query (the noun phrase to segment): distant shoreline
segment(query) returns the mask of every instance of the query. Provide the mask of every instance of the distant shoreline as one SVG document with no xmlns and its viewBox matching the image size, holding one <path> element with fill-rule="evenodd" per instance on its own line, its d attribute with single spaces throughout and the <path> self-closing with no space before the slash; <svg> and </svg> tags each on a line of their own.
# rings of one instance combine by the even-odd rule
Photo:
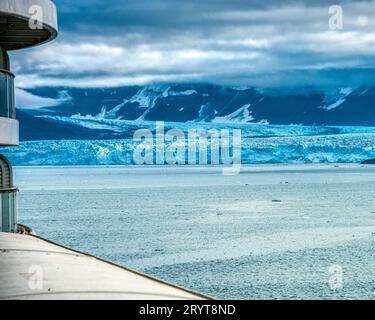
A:
<svg viewBox="0 0 375 320">
<path fill-rule="evenodd" d="M 15 165 L 14 168 L 73 168 L 97 168 L 138 169 L 167 169 L 174 170 L 179 169 L 184 170 L 186 169 L 203 171 L 207 170 L 208 171 L 220 170 L 226 166 L 220 165 L 149 165 L 136 165 L 132 164 L 116 165 L 87 165 Z M 362 163 L 267 163 L 263 164 L 242 164 L 242 169 L 246 171 L 252 170 L 268 171 L 272 171 L 275 169 L 279 169 L 283 168 L 287 170 L 305 170 L 308 168 L 317 170 L 324 169 L 340 169 L 356 168 L 367 167 L 368 164 Z"/>
</svg>

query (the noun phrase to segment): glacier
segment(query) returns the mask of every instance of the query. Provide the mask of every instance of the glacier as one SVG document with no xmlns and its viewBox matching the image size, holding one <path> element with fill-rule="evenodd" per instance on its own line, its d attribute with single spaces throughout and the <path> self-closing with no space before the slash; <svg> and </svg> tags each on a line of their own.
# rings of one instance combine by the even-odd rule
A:
<svg viewBox="0 0 375 320">
<path fill-rule="evenodd" d="M 368 159 L 375 158 L 375 127 L 338 127 L 287 125 L 243 124 L 205 124 L 193 122 L 183 123 L 165 122 L 166 129 L 177 128 L 186 132 L 191 128 L 215 128 L 242 129 L 242 164 L 304 163 L 359 163 Z M 132 134 L 128 133 L 127 138 L 114 139 L 66 140 L 49 140 L 27 141 L 22 142 L 19 147 L 2 148 L 2 153 L 11 160 L 14 165 L 23 166 L 37 166 L 52 165 L 56 166 L 75 165 L 134 165 L 133 153 L 138 144 L 132 140 Z M 131 132 L 138 128 L 147 128 L 152 131 L 155 129 L 155 122 L 141 121 L 108 120 L 84 117 L 60 117 L 59 121 L 77 122 L 82 126 L 94 128 L 107 128 L 117 132 L 129 132 L 129 126 L 133 126 Z"/>
</svg>

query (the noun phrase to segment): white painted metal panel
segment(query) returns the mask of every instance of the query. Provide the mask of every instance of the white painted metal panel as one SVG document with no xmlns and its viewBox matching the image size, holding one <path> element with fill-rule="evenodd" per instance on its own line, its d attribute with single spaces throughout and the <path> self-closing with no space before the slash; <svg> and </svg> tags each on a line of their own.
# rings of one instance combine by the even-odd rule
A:
<svg viewBox="0 0 375 320">
<path fill-rule="evenodd" d="M 70 300 L 81 299 L 107 299 L 130 300 L 140 299 L 149 300 L 195 300 L 208 299 L 203 296 L 149 277 L 134 271 L 82 253 L 65 248 L 37 237 L 16 234 L 0 233 L 0 299 L 66 299 Z M 42 282 L 38 284 L 38 276 Z"/>
<path fill-rule="evenodd" d="M 17 146 L 19 143 L 19 123 L 17 120 L 8 118 L 0 117 L 0 146 Z"/>
</svg>

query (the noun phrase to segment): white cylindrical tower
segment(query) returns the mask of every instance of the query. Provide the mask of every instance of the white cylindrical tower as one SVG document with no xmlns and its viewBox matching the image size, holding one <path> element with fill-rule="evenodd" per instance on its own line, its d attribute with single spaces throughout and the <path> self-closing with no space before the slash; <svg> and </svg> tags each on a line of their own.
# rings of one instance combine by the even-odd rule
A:
<svg viewBox="0 0 375 320">
<path fill-rule="evenodd" d="M 57 12 L 55 4 L 50 0 L 0 0 L 0 146 L 17 146 L 19 143 L 19 125 L 16 117 L 14 91 L 14 76 L 11 71 L 8 51 L 31 47 L 54 39 L 57 35 Z M 16 205 L 16 193 L 17 189 L 13 186 L 12 168 L 9 162 L 4 156 L 0 155 L 0 231 L 5 232 L 17 232 Z"/>
</svg>

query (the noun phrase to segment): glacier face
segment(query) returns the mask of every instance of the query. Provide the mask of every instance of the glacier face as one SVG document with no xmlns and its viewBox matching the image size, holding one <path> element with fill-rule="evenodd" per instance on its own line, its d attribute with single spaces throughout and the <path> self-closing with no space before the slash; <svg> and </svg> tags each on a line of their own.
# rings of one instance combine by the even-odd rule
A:
<svg viewBox="0 0 375 320">
<path fill-rule="evenodd" d="M 192 128 L 242 129 L 242 160 L 243 164 L 280 163 L 356 163 L 375 157 L 375 119 L 374 114 L 375 88 L 337 88 L 327 91 L 285 92 L 279 91 L 267 92 L 253 88 L 237 88 L 200 84 L 166 84 L 152 86 L 109 89 L 37 88 L 32 94 L 48 97 L 55 97 L 62 90 L 66 90 L 70 97 L 65 104 L 48 109 L 39 109 L 32 112 L 18 112 L 22 145 L 18 148 L 4 149 L 5 154 L 17 165 L 110 165 L 133 164 L 133 153 L 136 146 L 132 139 L 135 131 L 143 127 L 155 132 L 155 121 L 165 121 L 165 129 L 177 128 L 185 132 Z"/>
<path fill-rule="evenodd" d="M 345 127 L 264 125 L 260 124 L 206 124 L 190 122 L 188 123 L 165 123 L 165 130 L 177 128 L 187 132 L 190 128 L 217 129 L 225 128 L 230 129 L 240 128 L 242 132 L 242 164 L 284 163 L 357 163 L 375 157 L 375 127 Z M 126 138 L 115 139 L 61 140 L 30 141 L 22 142 L 20 146 L 15 148 L 5 148 L 1 150 L 15 165 L 134 165 L 133 152 L 138 143 L 133 141 L 131 132 L 138 128 L 146 128 L 155 132 L 155 122 L 141 121 L 136 122 L 132 121 L 107 120 L 83 117 L 73 119 L 69 117 L 60 120 L 68 122 L 72 121 L 84 126 L 105 128 L 120 133 L 126 132 Z M 133 127 L 129 132 L 129 126 Z"/>
</svg>

